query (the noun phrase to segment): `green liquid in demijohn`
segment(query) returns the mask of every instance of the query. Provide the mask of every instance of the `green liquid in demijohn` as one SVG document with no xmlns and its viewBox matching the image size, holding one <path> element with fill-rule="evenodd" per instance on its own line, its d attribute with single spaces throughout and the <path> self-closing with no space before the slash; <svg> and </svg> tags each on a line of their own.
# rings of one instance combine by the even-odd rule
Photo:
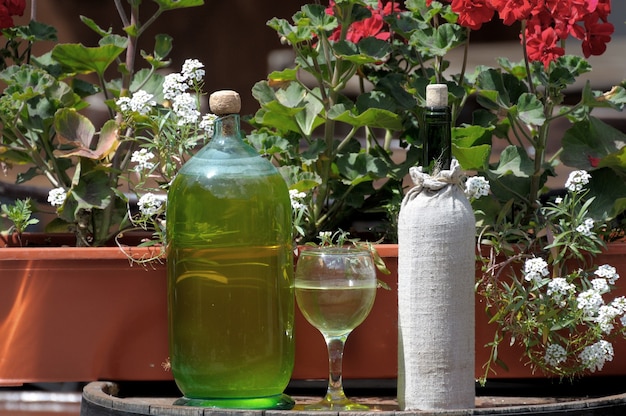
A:
<svg viewBox="0 0 626 416">
<path fill-rule="evenodd" d="M 290 203 L 286 184 L 275 168 L 237 138 L 220 136 L 222 122 L 238 127 L 239 117 L 231 114 L 216 125 L 217 135 L 212 142 L 187 163 L 174 180 L 169 194 L 167 218 L 170 357 L 174 379 L 185 397 L 179 404 L 240 408 L 290 408 L 294 403 L 282 394 L 290 379 L 294 360 L 293 326 L 294 320 L 293 270 Z"/>
</svg>

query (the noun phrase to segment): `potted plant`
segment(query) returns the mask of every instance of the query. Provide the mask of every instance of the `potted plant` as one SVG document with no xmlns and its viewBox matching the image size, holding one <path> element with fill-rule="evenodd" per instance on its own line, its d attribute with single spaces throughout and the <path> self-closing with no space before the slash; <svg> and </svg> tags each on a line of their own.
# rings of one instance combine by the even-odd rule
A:
<svg viewBox="0 0 626 416">
<path fill-rule="evenodd" d="M 140 14 L 140 2 L 111 1 L 119 13 L 124 30 L 119 34 L 98 25 L 95 20 L 83 16 L 81 21 L 102 38 L 97 46 L 57 43 L 44 55 L 34 56 L 34 42 L 56 42 L 56 29 L 34 19 L 24 26 L 2 28 L 2 34 L 7 40 L 2 56 L 0 77 L 4 86 L 0 100 L 0 163 L 4 169 L 27 165 L 17 177 L 18 185 L 25 186 L 33 177 L 42 176 L 49 184 L 48 207 L 27 199 L 2 204 L 2 214 L 12 222 L 10 231 L 2 235 L 2 246 L 0 253 L 3 286 L 2 315 L 10 325 L 2 329 L 6 356 L 0 372 L 3 383 L 82 380 L 103 378 L 170 379 L 160 364 L 167 362 L 166 285 L 162 245 L 164 199 L 170 179 L 195 149 L 211 137 L 213 115 L 200 116 L 204 69 L 198 60 L 186 60 L 181 72 L 163 73 L 172 44 L 171 36 L 157 34 L 152 52 L 138 51 L 138 40 L 160 15 L 203 4 L 202 0 L 154 0 L 150 14 Z M 31 216 L 35 210 L 55 214 L 42 240 L 24 233 L 26 227 L 40 220 Z M 26 9 L 24 0 L 12 2 L 8 12 L 19 15 Z M 103 111 L 92 110 L 94 102 L 103 104 Z M 143 232 L 126 241 L 134 229 Z M 65 240 L 55 241 L 60 232 Z M 155 319 L 164 325 L 150 325 Z M 137 58 L 143 57 L 143 69 Z"/>
<path fill-rule="evenodd" d="M 296 219 L 302 242 L 314 237 L 320 231 L 330 230 L 364 214 L 398 202 L 402 194 L 404 176 L 409 166 L 420 164 L 420 124 L 428 83 L 447 83 L 453 121 L 453 154 L 465 170 L 477 175 L 466 183 L 476 213 L 480 260 L 496 259 L 501 266 L 535 256 L 549 262 L 555 278 L 565 278 L 577 295 L 598 276 L 609 282 L 597 267 L 589 264 L 593 255 L 606 256 L 605 245 L 623 225 L 620 221 L 626 191 L 623 181 L 609 180 L 624 177 L 623 144 L 626 135 L 591 115 L 593 107 L 622 109 L 625 101 L 623 84 L 603 93 L 584 85 L 576 104 L 570 104 L 569 87 L 591 68 L 583 57 L 565 54 L 563 44 L 569 35 L 581 39 L 583 55 L 602 54 L 613 30 L 608 0 L 595 3 L 562 1 L 555 5 L 502 1 L 392 1 L 336 0 L 327 5 L 307 4 L 290 21 L 276 18 L 267 22 L 284 43 L 293 48 L 295 67 L 272 73 L 252 90 L 261 108 L 249 121 L 256 130 L 247 139 L 279 165 L 293 190 Z M 503 290 L 486 295 L 485 284 L 505 289 L 524 285 L 525 277 L 484 280 L 494 270 L 493 263 L 478 273 L 477 316 L 498 323 L 499 335 L 482 331 L 476 347 L 480 356 L 477 377 L 485 374 L 484 362 L 499 361 L 506 348 L 500 341 L 523 343 L 510 366 L 522 368 L 521 374 L 501 371 L 494 376 L 533 376 L 537 367 L 556 376 L 585 374 L 601 366 L 549 365 L 537 348 L 548 348 L 547 339 L 565 339 L 565 332 L 581 330 L 582 321 L 599 323 L 598 311 L 566 321 L 546 320 L 548 327 L 528 326 L 526 339 L 508 323 L 521 311 L 528 312 L 523 323 L 528 325 L 541 308 L 531 311 L 533 294 Z M 500 58 L 475 68 L 467 67 L 467 56 L 471 53 L 470 34 L 491 20 L 501 20 L 505 25 L 520 24 L 519 63 Z M 591 177 L 584 189 L 560 196 L 566 203 L 558 205 L 546 183 L 560 163 Z M 448 55 L 454 49 L 463 49 L 460 73 L 452 73 Z M 386 354 L 377 354 L 389 369 L 395 365 L 395 346 L 391 341 Z M 559 120 L 571 125 L 561 137 L 550 136 Z M 587 264 L 586 274 L 577 273 L 574 260 Z M 544 292 L 550 282 L 542 271 L 540 282 Z M 567 306 L 578 313 L 576 295 Z M 583 349 L 600 341 L 589 342 L 572 355 L 580 357 Z M 406 148 L 404 159 L 390 149 Z M 524 301 L 505 303 L 513 296 L 523 296 Z M 560 149 L 548 155 L 548 143 Z M 385 327 L 396 328 L 392 316 Z M 566 22 L 559 17 L 564 13 L 572 18 Z M 488 197 L 476 198 L 477 193 L 487 193 Z M 495 366 L 486 366 L 488 377 Z M 606 295 L 606 306 L 614 306 Z M 395 309 L 393 300 L 386 306 Z"/>
</svg>

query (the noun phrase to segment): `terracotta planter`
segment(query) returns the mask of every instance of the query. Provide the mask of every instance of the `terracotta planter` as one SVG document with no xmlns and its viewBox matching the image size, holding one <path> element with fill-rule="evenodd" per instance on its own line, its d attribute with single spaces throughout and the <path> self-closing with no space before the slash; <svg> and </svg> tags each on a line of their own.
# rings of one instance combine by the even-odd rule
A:
<svg viewBox="0 0 626 416">
<path fill-rule="evenodd" d="M 500 358 L 508 365 L 508 371 L 495 365 L 496 374 L 491 374 L 489 378 L 525 378 L 546 377 L 540 372 L 532 373 L 522 360 L 521 355 L 523 350 L 519 347 L 511 347 L 502 342 L 498 352 Z M 606 250 L 597 256 L 592 262 L 598 265 L 609 264 L 616 268 L 621 277 L 616 283 L 616 287 L 611 295 L 611 299 L 620 296 L 626 296 L 626 242 L 621 241 L 609 244 Z M 483 375 L 480 366 L 487 361 L 490 351 L 484 346 L 493 340 L 495 325 L 488 325 L 484 310 L 484 306 L 481 302 L 481 298 L 477 296 L 476 301 L 476 315 L 477 319 L 476 332 L 476 369 L 477 375 Z M 603 376 L 626 375 L 626 339 L 617 339 L 612 341 L 615 356 L 614 360 L 605 364 L 602 371 L 593 374 Z"/>
<path fill-rule="evenodd" d="M 0 248 L 0 384 L 18 384 L 29 382 L 84 381 L 101 379 L 128 380 L 152 380 L 171 379 L 171 374 L 164 371 L 161 365 L 168 357 L 165 264 L 157 264 L 154 268 L 130 267 L 129 261 L 119 248 L 64 248 Z M 130 252 L 139 257 L 147 254 L 147 250 L 134 248 Z"/>
<path fill-rule="evenodd" d="M 118 248 L 0 248 L 0 384 L 19 384 L 29 382 L 112 380 L 171 380 L 172 376 L 161 367 L 168 357 L 166 277 L 164 263 L 145 269 L 136 265 L 130 267 L 128 260 Z M 380 289 L 373 309 L 366 321 L 351 334 L 346 344 L 344 364 L 344 378 L 393 379 L 397 373 L 397 245 L 384 245 L 378 247 L 393 275 L 378 275 L 393 289 L 389 291 Z M 296 310 L 296 361 L 293 379 L 325 379 L 327 375 L 327 355 L 323 338 Z M 623 277 L 618 282 L 620 295 L 626 295 L 626 243 L 614 243 L 597 260 L 599 264 L 609 263 L 616 267 Z M 489 351 L 483 346 L 492 339 L 493 330 L 487 327 L 482 305 L 477 301 L 476 375 L 482 375 L 481 366 Z M 502 347 L 499 354 L 509 366 L 509 372 L 501 369 L 492 378 L 542 377 L 541 373 L 532 375 L 513 348 Z M 626 340 L 614 344 L 617 359 L 605 365 L 601 375 L 626 375 Z M 131 252 L 138 256 L 146 254 L 146 250 L 134 248 Z"/>
<path fill-rule="evenodd" d="M 348 338 L 345 349 L 344 364 L 344 378 L 395 378 L 397 374 L 397 245 L 384 245 L 377 248 L 392 271 L 392 276 L 378 275 L 392 287 L 392 291 L 379 290 L 373 310 L 368 317 Z M 296 328 L 296 366 L 293 377 L 299 379 L 327 377 L 325 341 L 297 311 Z M 476 367 L 475 371 L 477 378 L 485 373 L 481 366 L 487 361 L 490 351 L 484 346 L 493 340 L 495 325 L 489 325 L 480 297 L 476 296 Z M 502 344 L 499 349 L 499 356 L 508 365 L 508 371 L 496 366 L 497 374 L 490 374 L 491 379 L 504 379 L 546 377 L 540 372 L 532 373 L 520 358 L 522 349 Z M 626 242 L 611 243 L 605 252 L 597 256 L 595 263 L 600 264 L 608 263 L 617 268 L 622 277 L 617 283 L 614 296 L 626 296 Z M 626 339 L 613 343 L 616 359 L 606 364 L 600 375 L 626 375 Z"/>
</svg>

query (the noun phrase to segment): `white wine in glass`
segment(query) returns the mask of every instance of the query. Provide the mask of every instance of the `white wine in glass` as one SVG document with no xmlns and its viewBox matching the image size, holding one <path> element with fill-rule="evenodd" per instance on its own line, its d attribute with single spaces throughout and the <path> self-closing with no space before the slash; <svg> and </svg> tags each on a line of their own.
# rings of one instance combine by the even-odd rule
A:
<svg viewBox="0 0 626 416">
<path fill-rule="evenodd" d="M 305 410 L 368 410 L 367 406 L 353 402 L 345 396 L 342 383 L 342 360 L 345 341 L 352 330 L 362 323 L 369 313 L 374 303 L 377 286 L 376 269 L 371 254 L 368 250 L 355 247 L 306 247 L 301 251 L 297 264 L 295 278 L 295 292 L 298 305 L 306 320 L 321 332 L 326 342 L 329 356 L 329 381 L 326 395 L 320 402 L 306 406 Z"/>
</svg>

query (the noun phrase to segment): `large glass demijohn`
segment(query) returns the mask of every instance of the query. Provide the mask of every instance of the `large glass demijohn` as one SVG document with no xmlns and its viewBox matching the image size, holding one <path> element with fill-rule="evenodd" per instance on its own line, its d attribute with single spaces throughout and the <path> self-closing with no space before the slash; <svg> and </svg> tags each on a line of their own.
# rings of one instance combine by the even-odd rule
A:
<svg viewBox="0 0 626 416">
<path fill-rule="evenodd" d="M 184 397 L 176 404 L 249 409 L 290 409 L 294 400 L 282 393 L 290 380 L 294 362 L 294 339 L 293 248 L 291 234 L 291 207 L 287 185 L 276 168 L 242 140 L 239 123 L 240 99 L 235 91 L 220 91 L 210 96 L 211 111 L 220 117 L 216 122 L 214 138 L 184 165 L 174 180 L 168 194 L 167 223 L 167 245 L 170 362 L 175 380 Z"/>
</svg>

